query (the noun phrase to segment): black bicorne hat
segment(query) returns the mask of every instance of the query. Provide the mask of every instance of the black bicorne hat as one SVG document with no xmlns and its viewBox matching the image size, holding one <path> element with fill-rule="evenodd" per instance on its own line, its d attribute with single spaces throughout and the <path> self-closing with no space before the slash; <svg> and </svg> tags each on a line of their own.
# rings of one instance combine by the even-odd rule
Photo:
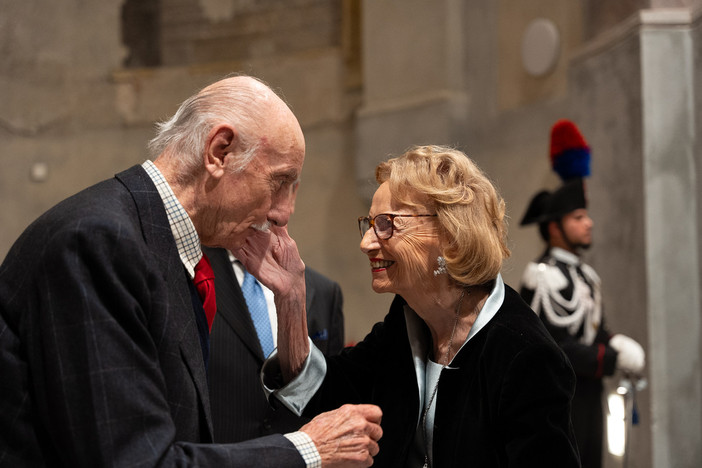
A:
<svg viewBox="0 0 702 468">
<path fill-rule="evenodd" d="M 553 192 L 543 191 L 536 194 L 532 199 L 523 218 L 520 223 L 521 226 L 537 223 L 541 223 L 560 219 L 565 215 L 575 210 L 587 207 L 587 201 L 585 195 L 584 179 L 580 178 L 567 181 L 559 188 Z"/>
</svg>

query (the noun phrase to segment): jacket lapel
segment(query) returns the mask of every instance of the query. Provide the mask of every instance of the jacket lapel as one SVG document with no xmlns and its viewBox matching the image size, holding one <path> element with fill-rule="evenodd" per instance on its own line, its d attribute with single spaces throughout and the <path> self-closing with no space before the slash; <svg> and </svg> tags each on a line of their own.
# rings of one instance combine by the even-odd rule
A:
<svg viewBox="0 0 702 468">
<path fill-rule="evenodd" d="M 208 255 L 215 275 L 215 287 L 217 298 L 217 304 L 218 326 L 227 326 L 234 332 L 258 361 L 263 362 L 263 352 L 244 297 L 233 269 L 227 252 L 223 249 L 216 249 L 204 247 L 203 251 Z"/>
<path fill-rule="evenodd" d="M 169 313 L 173 314 L 173 323 L 177 324 L 182 332 L 179 338 L 182 357 L 189 370 L 197 390 L 210 433 L 209 436 L 212 440 L 212 425 L 207 377 L 187 280 L 182 262 L 179 257 L 162 200 L 153 182 L 141 166 L 135 166 L 115 176 L 131 193 L 136 205 L 141 223 L 144 239 L 153 252 L 158 269 L 163 273 L 164 279 L 170 286 L 170 293 L 169 303 L 173 305 Z"/>
</svg>

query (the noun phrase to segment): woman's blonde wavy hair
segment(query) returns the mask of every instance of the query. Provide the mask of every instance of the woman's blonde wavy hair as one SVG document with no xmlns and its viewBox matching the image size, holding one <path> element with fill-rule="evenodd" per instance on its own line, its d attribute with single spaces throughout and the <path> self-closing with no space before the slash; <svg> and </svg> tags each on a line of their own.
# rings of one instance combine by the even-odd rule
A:
<svg viewBox="0 0 702 468">
<path fill-rule="evenodd" d="M 411 202 L 410 197 L 417 194 L 426 199 L 438 215 L 441 239 L 448 242 L 442 247 L 448 273 L 458 283 L 468 285 L 482 285 L 496 278 L 502 267 L 503 261 L 511 255 L 507 245 L 507 227 L 505 217 L 505 203 L 491 182 L 478 166 L 461 151 L 445 146 L 430 145 L 412 147 L 401 156 L 381 163 L 376 167 L 376 179 L 379 184 L 388 182 L 391 194 L 396 200 L 409 205 L 417 205 Z"/>
</svg>

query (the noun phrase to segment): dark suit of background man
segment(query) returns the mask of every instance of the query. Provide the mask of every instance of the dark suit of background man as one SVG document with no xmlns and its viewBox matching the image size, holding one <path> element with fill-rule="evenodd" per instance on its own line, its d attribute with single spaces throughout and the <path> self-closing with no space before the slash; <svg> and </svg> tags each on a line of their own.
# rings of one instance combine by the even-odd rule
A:
<svg viewBox="0 0 702 468">
<path fill-rule="evenodd" d="M 217 313 L 212 327 L 209 370 L 211 403 L 215 440 L 219 442 L 237 442 L 276 433 L 284 433 L 296 430 L 307 420 L 297 417 L 281 404 L 275 408 L 268 404 L 259 379 L 259 373 L 264 360 L 263 352 L 241 288 L 242 279 L 237 276 L 234 269 L 242 266 L 232 264 L 233 257 L 224 249 L 204 248 L 215 274 L 215 288 L 217 292 Z M 305 270 L 307 319 L 309 335 L 316 346 L 325 354 L 335 354 L 343 348 L 344 342 L 343 299 L 340 285 L 306 266 Z M 274 405 L 277 399 L 271 399 Z"/>
<path fill-rule="evenodd" d="M 192 281 L 202 256 L 200 244 L 229 248 L 275 292 L 279 312 L 304 311 L 304 265 L 298 258 L 269 258 L 281 268 L 276 276 L 266 278 L 257 255 L 247 255 L 249 238 L 275 232 L 278 242 L 293 244 L 286 229 L 304 159 L 304 138 L 297 120 L 285 103 L 260 81 L 241 75 L 217 81 L 183 103 L 171 120 L 161 124 L 151 146 L 155 158 L 64 200 L 32 223 L 11 248 L 0 269 L 0 466 L 96 467 L 100 466 L 299 467 L 321 460 L 327 466 L 369 466 L 378 449 L 380 410 L 370 405 L 348 406 L 314 419 L 294 434 L 276 435 L 237 444 L 214 445 L 206 367 L 209 332 L 201 299 Z"/>
</svg>

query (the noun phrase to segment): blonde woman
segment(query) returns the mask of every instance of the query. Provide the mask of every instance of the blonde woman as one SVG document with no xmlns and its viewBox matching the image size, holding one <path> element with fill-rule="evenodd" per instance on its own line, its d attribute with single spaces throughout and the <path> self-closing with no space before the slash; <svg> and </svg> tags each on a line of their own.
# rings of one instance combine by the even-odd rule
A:
<svg viewBox="0 0 702 468">
<path fill-rule="evenodd" d="M 377 188 L 368 216 L 359 218 L 362 252 L 368 256 L 373 291 L 397 295 L 387 315 L 361 342 L 326 360 L 313 346 L 299 374 L 281 388 L 274 388 L 276 356 L 266 364 L 267 389 L 291 409 L 310 416 L 345 403 L 372 403 L 383 409 L 382 434 L 374 466 L 411 467 L 494 467 L 543 466 L 564 468 L 580 466 L 570 418 L 570 404 L 576 380 L 570 364 L 537 317 L 512 288 L 504 284 L 499 271 L 508 255 L 504 202 L 484 173 L 462 152 L 442 146 L 420 146 L 377 166 Z M 279 354 L 288 356 L 300 342 L 280 342 Z M 287 357 L 280 361 L 285 376 Z"/>
</svg>

